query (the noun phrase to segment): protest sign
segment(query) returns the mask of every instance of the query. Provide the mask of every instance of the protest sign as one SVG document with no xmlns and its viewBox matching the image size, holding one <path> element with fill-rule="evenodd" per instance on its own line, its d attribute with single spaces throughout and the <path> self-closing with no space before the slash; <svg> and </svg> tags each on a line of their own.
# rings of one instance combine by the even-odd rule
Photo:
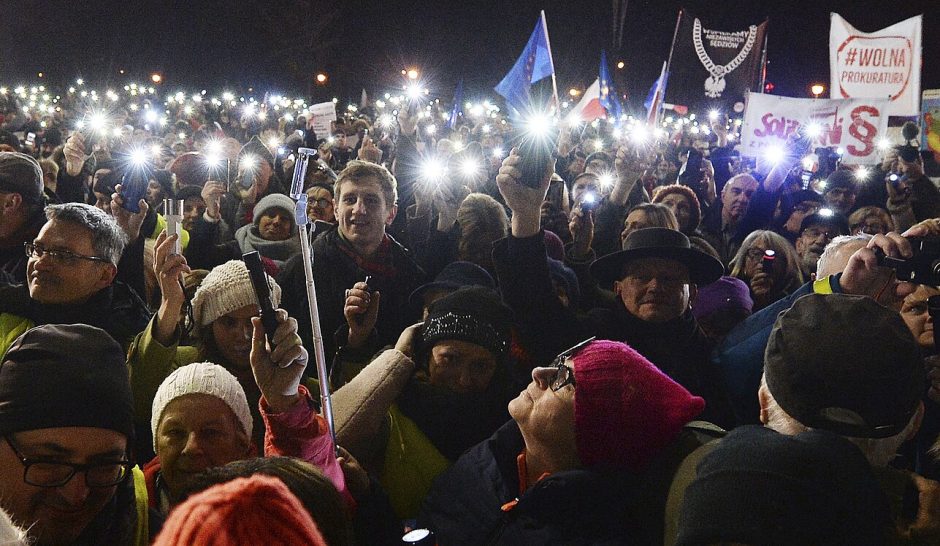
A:
<svg viewBox="0 0 940 546">
<path fill-rule="evenodd" d="M 890 98 L 889 116 L 919 116 L 922 16 L 917 16 L 872 33 L 860 32 L 837 14 L 831 13 L 830 60 L 831 94 L 833 98 Z"/>
<path fill-rule="evenodd" d="M 310 108 L 309 118 L 308 122 L 316 134 L 318 138 L 326 138 L 330 135 L 332 122 L 337 120 L 336 105 L 332 102 L 314 104 Z"/>
<path fill-rule="evenodd" d="M 785 146 L 788 137 L 804 125 L 815 129 L 807 132 L 813 136 L 813 146 L 834 146 L 843 149 L 843 162 L 847 164 L 874 164 L 880 160 L 877 147 L 878 141 L 886 134 L 888 118 L 886 111 L 889 103 L 889 99 L 804 99 L 749 93 L 742 130 L 742 155 L 756 157 L 769 148 Z"/>
<path fill-rule="evenodd" d="M 935 153 L 940 153 L 940 89 L 923 90 L 920 121 L 922 145 L 921 150 L 928 150 Z"/>
<path fill-rule="evenodd" d="M 760 86 L 767 22 L 736 31 L 722 31 L 705 28 L 700 20 L 683 9 L 680 13 L 668 71 L 668 82 L 665 93 L 665 102 L 688 106 L 698 111 L 718 106 L 729 106 L 741 100 L 747 91 L 758 91 Z"/>
</svg>

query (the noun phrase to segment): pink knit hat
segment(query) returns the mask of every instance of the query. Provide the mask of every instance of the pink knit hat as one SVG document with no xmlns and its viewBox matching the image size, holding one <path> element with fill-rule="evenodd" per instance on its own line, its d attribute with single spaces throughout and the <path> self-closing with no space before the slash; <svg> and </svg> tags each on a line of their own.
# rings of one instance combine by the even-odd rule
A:
<svg viewBox="0 0 940 546">
<path fill-rule="evenodd" d="M 702 398 L 693 395 L 666 375 L 644 357 L 624 343 L 609 341 L 593 341 L 574 357 L 576 387 L 574 403 L 576 442 L 579 458 L 586 467 L 603 466 L 626 469 L 632 471 L 640 470 L 679 435 L 683 426 L 704 410 L 705 403 Z"/>
<path fill-rule="evenodd" d="M 189 498 L 171 512 L 153 546 L 232 546 L 254 544 L 277 546 L 309 545 L 316 546 L 327 546 L 312 518 L 302 504 L 279 479 L 264 475 L 254 475 L 214 486 Z"/>
</svg>

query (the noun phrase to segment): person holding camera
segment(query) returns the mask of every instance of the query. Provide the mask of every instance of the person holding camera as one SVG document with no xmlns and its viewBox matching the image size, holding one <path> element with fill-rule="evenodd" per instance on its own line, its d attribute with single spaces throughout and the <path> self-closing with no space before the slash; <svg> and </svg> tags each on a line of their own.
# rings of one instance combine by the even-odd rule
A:
<svg viewBox="0 0 940 546">
<path fill-rule="evenodd" d="M 275 193 L 286 194 L 275 170 L 275 156 L 256 135 L 239 152 L 237 164 L 237 175 L 228 192 L 221 197 L 220 214 L 231 230 L 253 223 L 253 208 L 262 198 Z"/>
</svg>

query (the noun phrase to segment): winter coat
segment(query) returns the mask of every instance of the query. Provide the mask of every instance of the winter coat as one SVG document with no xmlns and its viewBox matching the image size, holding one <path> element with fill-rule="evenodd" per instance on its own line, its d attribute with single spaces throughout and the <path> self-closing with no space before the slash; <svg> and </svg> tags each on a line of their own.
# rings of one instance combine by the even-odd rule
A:
<svg viewBox="0 0 940 546">
<path fill-rule="evenodd" d="M 433 530 L 438 544 L 450 546 L 458 545 L 519 544 L 593 544 L 633 544 L 634 522 L 625 503 L 630 493 L 632 478 L 621 473 L 605 473 L 588 469 L 577 469 L 553 473 L 521 492 L 517 459 L 524 447 L 524 441 L 516 423 L 510 420 L 489 439 L 470 449 L 448 470 L 438 477 L 422 506 L 417 526 Z"/>
<path fill-rule="evenodd" d="M 403 329 L 419 319 L 418 311 L 410 307 L 408 299 L 412 291 L 425 282 L 425 275 L 406 249 L 389 236 L 387 240 L 387 259 L 377 264 L 360 263 L 342 248 L 349 247 L 342 239 L 336 227 L 318 223 L 327 230 L 316 237 L 312 245 L 312 263 L 321 331 L 327 360 L 331 360 L 337 349 L 345 340 L 334 341 L 334 335 L 341 326 L 345 326 L 344 307 L 346 290 L 371 275 L 369 289 L 382 292 L 376 327 L 379 346 L 394 344 Z M 282 289 L 281 306 L 298 321 L 298 331 L 305 347 L 312 353 L 314 349 L 302 255 L 297 255 L 287 261 L 277 280 Z"/>
</svg>

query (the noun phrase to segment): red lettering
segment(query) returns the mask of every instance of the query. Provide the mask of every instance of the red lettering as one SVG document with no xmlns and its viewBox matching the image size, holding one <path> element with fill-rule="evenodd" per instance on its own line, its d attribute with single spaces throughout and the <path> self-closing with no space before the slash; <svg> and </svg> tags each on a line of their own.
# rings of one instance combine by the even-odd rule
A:
<svg viewBox="0 0 940 546">
<path fill-rule="evenodd" d="M 865 146 L 860 149 L 854 145 L 847 145 L 848 152 L 855 156 L 862 157 L 870 155 L 876 149 L 873 142 L 877 132 L 877 127 L 867 120 L 881 116 L 877 108 L 870 106 L 859 106 L 852 110 L 850 115 L 852 122 L 848 129 L 849 134 Z M 871 116 L 867 119 L 866 116 Z"/>
</svg>

